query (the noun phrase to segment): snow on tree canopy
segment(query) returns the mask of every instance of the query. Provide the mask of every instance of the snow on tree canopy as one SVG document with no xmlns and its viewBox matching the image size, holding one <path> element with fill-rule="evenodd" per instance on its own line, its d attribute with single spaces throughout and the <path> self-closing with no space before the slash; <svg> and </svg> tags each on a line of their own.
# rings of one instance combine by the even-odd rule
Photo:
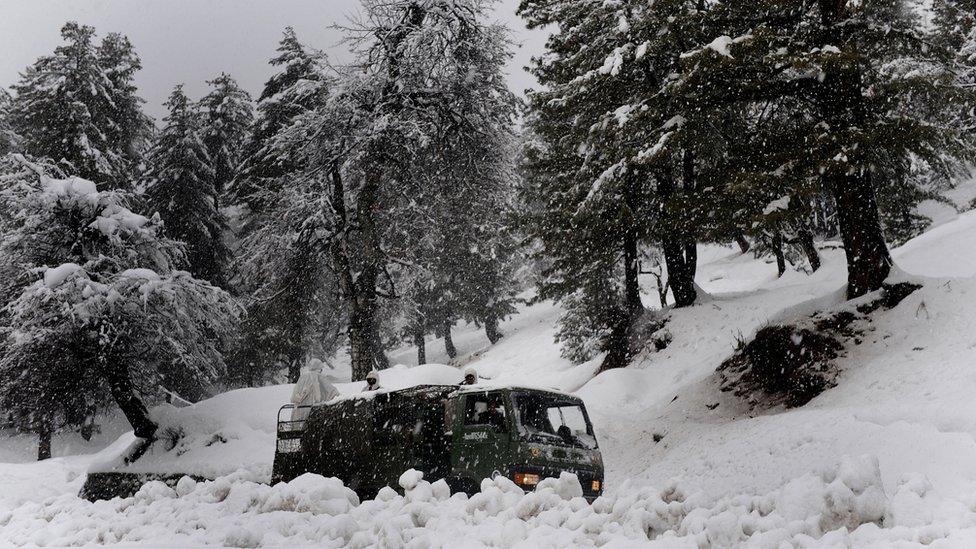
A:
<svg viewBox="0 0 976 549">
<path fill-rule="evenodd" d="M 730 50 L 730 45 L 746 42 L 754 37 L 750 34 L 745 34 L 735 38 L 725 35 L 719 36 L 700 49 L 695 50 L 681 54 L 681 58 L 691 57 L 707 50 L 713 51 L 719 55 L 730 58 L 732 57 Z"/>
<path fill-rule="evenodd" d="M 773 201 L 768 204 L 763 211 L 763 215 L 768 215 L 774 212 L 779 211 L 787 210 L 789 206 L 791 198 L 789 195 L 786 195 Z"/>
<path fill-rule="evenodd" d="M 147 218 L 128 210 L 128 193 L 97 191 L 91 182 L 75 177 L 59 178 L 46 175 L 52 168 L 19 156 L 0 157 L 0 201 L 5 215 L 0 217 L 0 293 L 11 297 L 0 313 L 4 328 L 0 364 L 0 407 L 27 422 L 22 427 L 52 431 L 84 422 L 86 412 L 114 401 L 132 425 L 137 437 L 151 438 L 156 428 L 140 398 L 143 392 L 155 393 L 159 385 L 193 399 L 205 396 L 225 369 L 220 348 L 238 320 L 239 308 L 227 293 L 176 268 L 184 262 L 182 245 L 163 236 L 159 217 Z"/>
<path fill-rule="evenodd" d="M 44 271 L 43 278 L 43 282 L 48 288 L 53 289 L 59 286 L 70 276 L 83 269 L 81 266 L 75 263 L 66 263 L 57 267 L 49 268 Z"/>
<path fill-rule="evenodd" d="M 87 200 L 97 193 L 95 184 L 88 180 L 76 177 L 71 177 L 66 179 L 48 179 L 43 183 L 44 191 L 60 199 L 64 198 L 68 199 L 83 200 Z"/>
</svg>

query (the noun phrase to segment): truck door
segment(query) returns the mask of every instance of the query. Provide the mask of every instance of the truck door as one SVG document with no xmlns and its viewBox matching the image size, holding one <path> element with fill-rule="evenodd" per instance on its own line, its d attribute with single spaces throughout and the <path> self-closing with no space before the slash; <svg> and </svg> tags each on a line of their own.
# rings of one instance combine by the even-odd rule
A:
<svg viewBox="0 0 976 549">
<path fill-rule="evenodd" d="M 425 473 L 425 478 L 431 482 L 448 476 L 450 463 L 449 449 L 450 445 L 446 433 L 448 427 L 445 423 L 445 402 L 441 400 L 427 403 L 418 409 L 417 413 L 419 438 L 415 448 L 417 468 Z"/>
<path fill-rule="evenodd" d="M 460 433 L 455 435 L 456 453 L 456 467 L 470 479 L 477 482 L 485 478 L 490 478 L 496 473 L 507 475 L 510 458 L 510 439 L 512 428 L 505 394 L 498 392 L 466 393 L 461 404 L 462 417 L 460 423 Z"/>
</svg>

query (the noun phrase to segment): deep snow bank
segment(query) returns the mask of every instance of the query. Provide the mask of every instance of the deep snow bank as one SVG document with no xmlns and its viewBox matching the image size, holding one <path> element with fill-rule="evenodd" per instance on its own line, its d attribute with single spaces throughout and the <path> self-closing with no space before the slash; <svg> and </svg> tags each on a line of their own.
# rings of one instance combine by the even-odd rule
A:
<svg viewBox="0 0 976 549">
<path fill-rule="evenodd" d="M 844 546 L 887 546 L 896 542 L 957 544 L 976 541 L 976 536 L 959 528 L 976 525 L 976 512 L 964 503 L 933 499 L 924 480 L 908 479 L 887 496 L 883 490 L 876 458 L 845 459 L 829 473 L 804 475 L 767 494 L 734 496 L 710 500 L 699 494 L 686 494 L 679 484 L 669 484 L 660 490 L 644 487 L 601 498 L 589 506 L 574 475 L 544 480 L 535 492 L 526 494 L 505 477 L 483 481 L 481 493 L 469 498 L 463 494 L 451 495 L 445 482 L 427 483 L 417 471 L 406 472 L 400 480 L 405 496 L 386 487 L 375 500 L 360 503 L 356 495 L 338 480 L 310 474 L 273 486 L 251 482 L 240 472 L 200 484 L 184 477 L 174 490 L 159 482 L 147 483 L 134 497 L 92 503 L 67 495 L 0 511 L 0 538 L 15 546 L 36 545 L 74 546 L 95 543 L 165 543 L 171 546 L 204 545 L 245 547 L 270 546 L 369 547 L 553 547 L 606 546 L 722 547 L 743 543 L 758 547 L 805 546 L 815 543 Z"/>
</svg>

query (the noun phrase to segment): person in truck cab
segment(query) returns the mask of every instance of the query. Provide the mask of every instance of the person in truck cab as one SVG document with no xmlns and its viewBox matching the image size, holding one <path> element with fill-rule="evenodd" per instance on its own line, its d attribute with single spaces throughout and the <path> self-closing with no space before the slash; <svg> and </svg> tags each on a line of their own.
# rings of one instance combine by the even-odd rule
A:
<svg viewBox="0 0 976 549">
<path fill-rule="evenodd" d="M 365 378 L 367 385 L 364 387 L 363 392 L 375 391 L 381 389 L 379 382 L 379 377 L 377 371 L 373 370 L 367 374 L 366 378 Z"/>
<path fill-rule="evenodd" d="M 505 417 L 504 413 L 499 407 L 498 401 L 494 399 L 488 400 L 486 409 L 478 415 L 478 423 L 494 426 L 496 430 L 503 430 L 505 427 Z"/>
</svg>

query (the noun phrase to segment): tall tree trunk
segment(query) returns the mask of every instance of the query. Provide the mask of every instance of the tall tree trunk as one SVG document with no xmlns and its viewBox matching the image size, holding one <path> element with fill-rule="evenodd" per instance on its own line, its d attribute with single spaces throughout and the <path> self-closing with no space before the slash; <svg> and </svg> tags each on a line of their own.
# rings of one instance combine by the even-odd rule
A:
<svg viewBox="0 0 976 549">
<path fill-rule="evenodd" d="M 453 342 L 451 331 L 451 324 L 449 321 L 445 321 L 442 330 L 445 346 L 446 351 L 450 359 L 456 358 L 457 354 L 457 350 Z"/>
<path fill-rule="evenodd" d="M 750 242 L 746 238 L 743 234 L 740 233 L 735 235 L 734 239 L 740 248 L 741 253 L 744 254 L 750 250 L 751 246 Z"/>
<path fill-rule="evenodd" d="M 390 366 L 383 350 L 379 334 L 377 313 L 378 307 L 377 285 L 382 268 L 382 255 L 376 223 L 376 212 L 378 208 L 378 197 L 381 174 L 377 171 L 371 169 L 365 176 L 357 201 L 357 217 L 361 238 L 361 249 L 362 265 L 354 284 L 354 295 L 351 303 L 350 320 L 350 342 L 352 346 L 353 379 L 364 379 L 371 369 L 385 369 Z"/>
<path fill-rule="evenodd" d="M 776 260 L 778 277 L 782 277 L 786 270 L 786 264 L 783 246 L 783 238 L 781 233 L 777 231 L 772 234 L 771 241 L 771 247 Z"/>
<path fill-rule="evenodd" d="M 891 270 L 892 260 L 884 238 L 869 165 L 858 165 L 856 160 L 849 166 L 835 167 L 824 174 L 825 186 L 833 196 L 837 211 L 838 223 L 846 255 L 848 271 L 847 295 L 849 299 L 879 289 Z M 830 132 L 837 134 L 847 133 L 850 128 L 862 126 L 867 115 L 862 92 L 862 79 L 859 66 L 850 61 L 826 65 L 817 99 L 821 117 Z M 823 30 L 821 40 L 823 45 L 838 44 L 842 27 L 849 17 L 845 2 L 838 0 L 819 0 Z M 838 148 L 838 154 L 845 152 Z"/>
<path fill-rule="evenodd" d="M 686 248 L 679 242 L 672 240 L 666 240 L 662 246 L 668 271 L 668 285 L 672 292 L 676 307 L 685 307 L 693 305 L 697 297 L 697 292 L 695 288 L 693 274 L 685 254 Z"/>
<path fill-rule="evenodd" d="M 643 308 L 640 295 L 637 239 L 631 230 L 624 235 L 624 249 L 625 301 L 628 314 L 633 315 L 639 315 Z"/>
<path fill-rule="evenodd" d="M 605 344 L 606 356 L 600 367 L 600 371 L 626 366 L 631 358 L 630 347 L 630 338 L 631 328 L 643 312 L 643 305 L 640 296 L 638 250 L 638 243 L 634 215 L 638 208 L 636 186 L 641 180 L 637 177 L 630 177 L 625 192 L 625 204 L 627 209 L 624 219 L 632 225 L 625 230 L 622 243 L 624 255 L 624 300 L 623 307 L 612 324 L 609 337 Z"/>
<path fill-rule="evenodd" d="M 821 261 L 815 245 L 813 234 L 809 229 L 800 229 L 798 236 L 799 243 L 807 258 L 812 271 L 815 272 L 821 267 Z"/>
<path fill-rule="evenodd" d="M 831 186 L 838 210 L 838 218 L 848 266 L 848 283 L 847 294 L 848 298 L 854 298 L 881 288 L 882 284 L 889 274 L 893 263 L 885 241 L 880 223 L 873 187 L 867 174 L 854 174 L 832 178 Z"/>
<path fill-rule="evenodd" d="M 85 441 L 90 441 L 94 433 L 96 427 L 95 422 L 96 408 L 93 406 L 88 406 L 85 410 L 85 416 L 79 432 L 82 437 Z"/>
<path fill-rule="evenodd" d="M 38 432 L 39 438 L 37 460 L 39 461 L 51 458 L 52 456 L 52 440 L 53 430 L 49 419 L 42 419 L 39 425 Z"/>
<path fill-rule="evenodd" d="M 696 253 L 692 253 L 690 258 L 687 253 L 695 247 L 688 245 L 688 238 L 670 210 L 671 206 L 669 203 L 677 189 L 674 180 L 669 176 L 659 177 L 658 186 L 658 194 L 663 205 L 662 212 L 663 221 L 662 226 L 667 227 L 670 232 L 661 235 L 661 245 L 668 273 L 667 283 L 671 290 L 674 297 L 675 307 L 686 307 L 694 304 L 697 294 L 694 283 L 695 266 L 688 263 L 696 261 Z"/>
<path fill-rule="evenodd" d="M 389 368 L 389 363 L 383 351 L 376 318 L 376 298 L 374 285 L 374 291 L 364 290 L 359 294 L 353 297 L 350 304 L 350 317 L 348 333 L 349 337 L 353 380 L 363 380 L 369 372 L 375 369 L 379 370 Z M 376 277 L 366 276 L 374 281 Z"/>
<path fill-rule="evenodd" d="M 668 287 L 666 283 L 662 280 L 662 276 L 655 275 L 655 278 L 661 310 L 667 307 L 667 299 Z"/>
<path fill-rule="evenodd" d="M 491 314 L 490 314 L 484 319 L 485 331 L 486 335 L 491 344 L 495 344 L 501 339 L 502 335 L 498 329 L 498 318 Z"/>
<path fill-rule="evenodd" d="M 695 193 L 697 189 L 696 166 L 696 159 L 695 154 L 691 150 L 685 149 L 682 156 L 682 184 L 685 194 L 685 201 L 692 201 L 696 200 Z M 694 280 L 697 274 L 697 242 L 694 234 L 690 233 L 690 227 L 684 227 L 684 252 L 686 267 L 692 288 L 694 285 Z"/>
<path fill-rule="evenodd" d="M 345 191 L 338 165 L 333 165 L 332 172 L 333 187 L 331 204 L 337 219 L 338 233 L 329 249 L 338 272 L 340 286 L 347 299 L 349 314 L 348 333 L 350 348 L 352 380 L 362 380 L 372 369 L 385 369 L 390 365 L 383 351 L 376 315 L 378 297 L 376 287 L 380 272 L 380 253 L 375 223 L 375 211 L 377 207 L 379 174 L 372 172 L 368 173 L 358 198 L 357 213 L 362 240 L 360 254 L 363 263 L 357 277 L 353 277 L 353 268 L 349 257 L 347 236 L 349 224 L 345 202 Z"/>
<path fill-rule="evenodd" d="M 685 241 L 684 248 L 684 255 L 687 271 L 688 269 L 688 277 L 692 286 L 694 286 L 694 280 L 697 274 L 697 244 L 695 240 L 690 238 Z"/>
<path fill-rule="evenodd" d="M 600 366 L 599 371 L 605 371 L 610 369 L 626 367 L 631 357 L 629 343 L 631 326 L 633 325 L 633 314 L 628 312 L 622 312 L 619 319 L 614 323 L 612 327 L 604 348 L 608 352 Z"/>
<path fill-rule="evenodd" d="M 293 356 L 289 352 L 288 361 L 288 383 L 298 383 L 298 378 L 302 376 L 302 360 Z"/>
<path fill-rule="evenodd" d="M 418 365 L 426 364 L 426 347 L 425 343 L 424 330 L 419 326 L 414 328 L 412 338 L 417 349 Z"/>
<path fill-rule="evenodd" d="M 123 364 L 110 364 L 104 371 L 103 376 L 109 388 L 110 393 L 132 427 L 136 437 L 154 441 L 154 436 L 158 428 L 157 424 L 149 418 L 148 409 L 137 395 L 128 370 Z"/>
</svg>

